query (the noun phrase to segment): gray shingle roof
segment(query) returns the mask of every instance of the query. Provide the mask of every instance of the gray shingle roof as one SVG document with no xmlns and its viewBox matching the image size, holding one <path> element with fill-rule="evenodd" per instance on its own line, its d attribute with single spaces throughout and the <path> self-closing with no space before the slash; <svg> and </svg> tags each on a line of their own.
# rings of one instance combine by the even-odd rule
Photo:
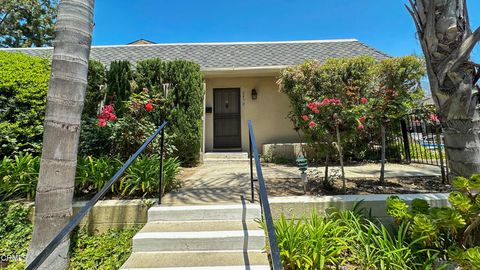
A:
<svg viewBox="0 0 480 270">
<path fill-rule="evenodd" d="M 199 63 L 203 70 L 211 70 L 235 68 L 247 68 L 278 67 L 299 64 L 308 59 L 315 59 L 321 61 L 331 58 L 351 57 L 363 55 L 368 55 L 380 60 L 389 56 L 354 39 L 344 40 L 302 41 L 268 42 L 243 42 L 221 43 L 195 43 L 167 44 L 104 46 L 92 46 L 91 58 L 98 60 L 106 65 L 115 60 L 128 60 L 132 62 L 145 59 L 157 57 L 166 60 L 184 59 Z M 21 51 L 30 55 L 43 56 L 52 54 L 52 48 L 30 48 L 26 49 L 5 49 L 9 51 Z"/>
</svg>

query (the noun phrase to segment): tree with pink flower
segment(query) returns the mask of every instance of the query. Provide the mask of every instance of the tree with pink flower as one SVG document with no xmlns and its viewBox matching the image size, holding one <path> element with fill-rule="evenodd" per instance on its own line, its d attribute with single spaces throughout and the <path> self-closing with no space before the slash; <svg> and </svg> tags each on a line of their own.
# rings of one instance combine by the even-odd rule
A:
<svg viewBox="0 0 480 270">
<path fill-rule="evenodd" d="M 382 61 L 378 64 L 378 86 L 371 92 L 368 116 L 376 121 L 371 121 L 373 128 L 379 128 L 381 136 L 381 158 L 380 183 L 385 184 L 386 142 L 386 129 L 392 122 L 396 122 L 412 111 L 413 108 L 419 106 L 418 101 L 423 95 L 420 85 L 420 80 L 425 74 L 423 63 L 418 57 L 411 56 L 387 59 Z"/>
<path fill-rule="evenodd" d="M 315 134 L 318 138 L 322 137 L 327 143 L 332 144 L 338 153 L 340 162 L 342 177 L 342 187 L 345 192 L 346 188 L 346 182 L 344 168 L 344 162 L 341 135 L 346 132 L 355 132 L 356 129 L 361 132 L 364 128 L 364 123 L 366 120 L 366 105 L 368 102 L 366 98 L 362 97 L 361 99 L 352 99 L 347 102 L 342 102 L 342 100 L 334 98 L 325 98 L 321 101 L 314 101 L 307 104 L 304 109 L 304 113 L 301 118 L 304 122 L 300 125 L 307 126 L 310 133 Z"/>
</svg>

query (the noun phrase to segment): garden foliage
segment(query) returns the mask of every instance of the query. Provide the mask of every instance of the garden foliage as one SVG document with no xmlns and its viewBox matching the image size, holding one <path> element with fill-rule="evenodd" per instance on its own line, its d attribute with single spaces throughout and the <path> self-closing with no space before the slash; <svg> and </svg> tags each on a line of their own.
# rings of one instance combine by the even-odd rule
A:
<svg viewBox="0 0 480 270">
<path fill-rule="evenodd" d="M 184 165 L 191 166 L 198 163 L 200 151 L 204 93 L 203 76 L 198 65 L 188 61 L 178 60 L 167 62 L 157 59 L 142 60 L 134 66 L 126 61 L 112 62 L 108 70 L 101 62 L 93 60 L 89 62 L 88 83 L 85 96 L 79 154 L 86 156 L 91 155 L 95 156 L 128 157 L 148 138 L 163 120 L 169 121 L 166 138 L 168 157 L 177 157 Z M 0 52 L 0 157 L 11 156 L 24 152 L 39 155 L 41 151 L 45 105 L 50 72 L 50 61 L 45 58 L 34 57 L 19 53 Z M 102 122 L 102 108 L 111 105 L 113 117 Z M 155 140 L 147 153 L 158 153 L 159 147 L 158 140 Z M 167 99 L 164 95 L 164 86 L 170 91 Z"/>
<path fill-rule="evenodd" d="M 15 199 L 25 199 L 29 200 L 34 198 L 38 178 L 40 158 L 29 154 L 21 154 L 12 158 L 5 157 L 0 162 L 0 200 Z M 157 196 L 158 192 L 159 178 L 159 156 L 155 155 L 143 155 L 138 158 L 127 170 L 116 185 L 112 186 L 110 196 Z M 97 192 L 100 188 L 104 186 L 107 182 L 123 164 L 123 161 L 118 158 L 106 157 L 108 156 L 98 157 L 86 156 L 78 159 L 75 184 L 75 193 L 79 196 L 89 196 Z M 180 164 L 176 158 L 168 158 L 164 160 L 164 176 L 163 191 L 168 192 L 181 186 L 177 178 Z"/>
<path fill-rule="evenodd" d="M 331 146 L 332 137 L 331 127 L 319 127 L 317 122 L 312 118 L 322 113 L 328 113 L 336 119 L 329 117 L 330 123 L 341 123 L 340 130 L 342 134 L 342 145 L 349 145 L 345 150 L 345 158 L 352 160 L 363 160 L 371 155 L 369 146 L 379 134 L 377 129 L 382 117 L 387 117 L 393 119 L 409 112 L 421 97 L 417 82 L 424 72 L 421 60 L 414 57 L 394 58 L 377 62 L 371 57 L 365 56 L 345 59 L 330 59 L 322 64 L 316 61 L 307 61 L 300 65 L 290 67 L 283 70 L 278 82 L 282 91 L 289 97 L 292 110 L 290 116 L 296 130 L 299 130 L 311 147 L 318 149 L 315 156 L 309 156 L 310 160 L 322 162 L 327 154 L 333 155 L 334 151 Z M 311 111 L 305 118 L 305 111 L 309 104 L 322 102 L 327 99 L 339 100 L 342 105 L 342 114 L 354 113 L 348 116 L 355 116 L 356 119 L 340 114 L 334 110 L 319 109 L 318 111 Z M 363 116 L 358 115 L 359 110 L 354 110 L 359 106 L 362 97 L 369 101 L 362 109 Z M 379 101 L 388 101 L 381 109 L 378 105 Z M 318 119 L 325 119 L 319 116 Z"/>
<path fill-rule="evenodd" d="M 105 269 L 103 270 L 118 269 L 127 260 L 131 253 L 132 242 L 131 241 L 132 237 L 139 231 L 139 227 L 124 229 L 113 229 L 103 234 L 98 234 L 94 235 L 88 234 L 84 228 L 76 229 L 72 235 L 72 240 L 70 243 L 70 265 L 69 269 Z M 29 218 L 31 214 L 31 207 L 17 203 L 0 202 L 0 254 L 9 258 L 13 258 L 5 268 L 7 270 L 19 270 L 25 268 L 25 259 L 31 236 L 33 229 L 33 224 Z"/>
<path fill-rule="evenodd" d="M 191 62 L 178 60 L 169 62 L 165 62 L 159 59 L 149 59 L 137 62 L 134 71 L 128 62 L 112 62 L 105 81 L 101 79 L 102 69 L 96 65 L 96 69 L 90 75 L 99 85 L 92 85 L 88 90 L 96 93 L 87 93 L 87 97 L 91 97 L 85 105 L 89 112 L 97 112 L 96 114 L 88 113 L 83 119 L 80 146 L 81 153 L 85 155 L 103 155 L 128 157 L 153 133 L 163 120 L 169 121 L 166 131 L 167 156 L 176 157 L 186 166 L 198 164 L 201 144 L 201 136 L 204 92 L 203 83 L 203 76 L 198 65 Z M 109 105 L 114 109 L 108 112 L 114 114 L 114 118 L 105 118 L 101 115 Z M 159 148 L 158 140 L 154 140 L 150 153 L 158 153 Z"/>
<path fill-rule="evenodd" d="M 371 221 L 364 216 L 361 211 L 334 211 L 326 216 L 319 216 L 314 209 L 310 216 L 299 219 L 294 218 L 288 219 L 282 216 L 274 224 L 284 268 L 288 270 L 301 269 L 351 269 L 382 269 L 387 270 L 432 269 L 440 251 L 431 250 L 420 247 L 418 243 L 422 238 L 411 241 L 407 240 L 409 228 L 408 224 L 403 225 L 393 234 L 383 225 Z"/>
<path fill-rule="evenodd" d="M 395 218 L 397 225 L 405 224 L 409 224 L 408 239 L 423 239 L 418 242 L 422 248 L 438 249 L 443 257 L 449 257 L 464 267 L 464 269 L 480 269 L 480 195 L 477 194 L 480 190 L 480 174 L 476 174 L 469 179 L 462 177 L 457 177 L 452 182 L 452 186 L 457 190 L 449 194 L 448 201 L 452 207 L 432 207 L 424 200 L 417 199 L 412 201 L 411 207 L 404 201 L 395 196 L 390 197 L 387 201 L 387 210 L 390 215 Z"/>
<path fill-rule="evenodd" d="M 21 152 L 25 152 L 37 154 L 41 153 L 41 146 L 43 130 L 43 121 L 45 113 L 46 94 L 47 94 L 50 71 L 50 60 L 37 57 L 33 57 L 20 53 L 9 53 L 0 51 L 0 157 L 13 155 Z"/>
</svg>

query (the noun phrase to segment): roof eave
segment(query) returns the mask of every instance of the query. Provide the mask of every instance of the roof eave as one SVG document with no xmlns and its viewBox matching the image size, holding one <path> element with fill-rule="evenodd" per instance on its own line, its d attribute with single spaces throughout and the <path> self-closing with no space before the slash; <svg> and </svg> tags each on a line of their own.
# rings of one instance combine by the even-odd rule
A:
<svg viewBox="0 0 480 270">
<path fill-rule="evenodd" d="M 211 77 L 218 77 L 235 76 L 239 77 L 246 76 L 275 76 L 279 74 L 281 70 L 288 67 L 287 65 L 282 65 L 278 66 L 272 66 L 250 67 L 240 67 L 218 68 L 205 68 L 201 70 L 206 78 Z"/>
</svg>

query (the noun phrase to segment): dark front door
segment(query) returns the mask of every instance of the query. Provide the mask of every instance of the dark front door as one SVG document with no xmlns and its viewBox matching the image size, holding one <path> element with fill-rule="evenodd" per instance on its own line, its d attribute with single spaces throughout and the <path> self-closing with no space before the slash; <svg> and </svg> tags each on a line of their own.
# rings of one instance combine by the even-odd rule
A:
<svg viewBox="0 0 480 270">
<path fill-rule="evenodd" d="M 240 104 L 240 89 L 214 89 L 214 148 L 241 148 L 241 132 L 240 125 L 241 127 Z"/>
</svg>

